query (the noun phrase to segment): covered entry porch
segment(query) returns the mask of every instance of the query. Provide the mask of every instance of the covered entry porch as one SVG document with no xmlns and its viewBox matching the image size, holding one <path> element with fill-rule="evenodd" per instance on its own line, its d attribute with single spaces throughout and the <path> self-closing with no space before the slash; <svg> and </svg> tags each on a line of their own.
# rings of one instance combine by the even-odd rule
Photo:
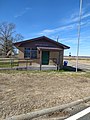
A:
<svg viewBox="0 0 90 120">
<path fill-rule="evenodd" d="M 40 65 L 40 70 L 42 70 L 42 66 L 46 66 L 50 65 L 50 61 L 52 61 L 56 64 L 57 70 L 59 70 L 63 68 L 63 50 L 61 48 L 47 47 L 37 47 L 38 52 L 39 51 L 40 56 L 39 59 L 40 57 L 39 61 Z"/>
</svg>

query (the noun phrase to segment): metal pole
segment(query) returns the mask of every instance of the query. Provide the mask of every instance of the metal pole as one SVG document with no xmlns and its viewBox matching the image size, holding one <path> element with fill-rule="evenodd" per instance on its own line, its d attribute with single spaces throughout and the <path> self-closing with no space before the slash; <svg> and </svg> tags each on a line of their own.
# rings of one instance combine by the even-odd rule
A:
<svg viewBox="0 0 90 120">
<path fill-rule="evenodd" d="M 77 51 L 76 64 L 76 71 L 77 73 L 78 65 L 78 61 L 79 49 L 80 36 L 81 23 L 81 19 L 82 11 L 82 0 L 80 0 L 80 8 L 79 17 L 78 30 L 78 40 L 77 47 Z"/>
<path fill-rule="evenodd" d="M 59 39 L 59 35 L 57 38 L 57 43 Z"/>
</svg>

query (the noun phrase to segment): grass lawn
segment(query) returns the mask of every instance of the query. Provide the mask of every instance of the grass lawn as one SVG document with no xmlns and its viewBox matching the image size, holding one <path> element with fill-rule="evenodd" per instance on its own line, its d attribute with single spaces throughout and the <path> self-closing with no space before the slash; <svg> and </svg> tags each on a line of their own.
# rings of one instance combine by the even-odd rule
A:
<svg viewBox="0 0 90 120">
<path fill-rule="evenodd" d="M 14 62 L 12 64 L 9 60 L 9 62 L 5 62 L 1 61 L 3 62 L 0 61 L 0 68 L 9 68 L 13 67 L 18 66 L 18 62 Z"/>
<path fill-rule="evenodd" d="M 67 72 L 49 71 L 7 71 L 0 71 L 0 118 L 7 118 L 8 116 L 19 115 L 17 114 L 27 113 L 31 111 L 36 111 L 34 110 L 46 108 L 71 102 L 84 97 L 90 96 L 90 72 L 77 72 L 79 73 L 71 72 Z"/>
</svg>

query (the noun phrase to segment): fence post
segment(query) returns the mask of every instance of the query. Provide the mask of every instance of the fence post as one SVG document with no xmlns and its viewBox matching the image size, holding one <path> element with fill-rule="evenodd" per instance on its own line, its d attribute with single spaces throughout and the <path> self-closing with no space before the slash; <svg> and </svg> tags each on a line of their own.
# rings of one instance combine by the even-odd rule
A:
<svg viewBox="0 0 90 120">
<path fill-rule="evenodd" d="M 26 71 L 28 67 L 28 59 L 26 59 Z"/>
<path fill-rule="evenodd" d="M 12 58 L 10 59 L 11 67 L 12 69 Z"/>
</svg>

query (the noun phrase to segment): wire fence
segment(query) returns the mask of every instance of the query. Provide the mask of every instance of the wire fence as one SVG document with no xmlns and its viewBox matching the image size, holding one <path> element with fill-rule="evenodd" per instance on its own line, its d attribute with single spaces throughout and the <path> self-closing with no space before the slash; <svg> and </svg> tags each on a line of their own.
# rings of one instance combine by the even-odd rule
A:
<svg viewBox="0 0 90 120">
<path fill-rule="evenodd" d="M 29 59 L 24 59 L 10 58 L 0 58 L 0 68 L 13 68 L 21 66 L 19 65 L 26 67 L 27 67 L 27 64 L 28 66 L 31 65 L 31 60 Z"/>
<path fill-rule="evenodd" d="M 7 68 L 8 70 L 8 68 L 12 69 L 17 68 L 27 68 L 31 66 L 39 66 L 40 64 L 40 58 L 36 59 L 25 59 L 11 58 L 0 58 L 0 70 L 3 69 Z M 49 64 L 50 63 L 54 65 L 57 65 L 57 59 L 55 58 L 50 58 L 49 60 Z"/>
</svg>

